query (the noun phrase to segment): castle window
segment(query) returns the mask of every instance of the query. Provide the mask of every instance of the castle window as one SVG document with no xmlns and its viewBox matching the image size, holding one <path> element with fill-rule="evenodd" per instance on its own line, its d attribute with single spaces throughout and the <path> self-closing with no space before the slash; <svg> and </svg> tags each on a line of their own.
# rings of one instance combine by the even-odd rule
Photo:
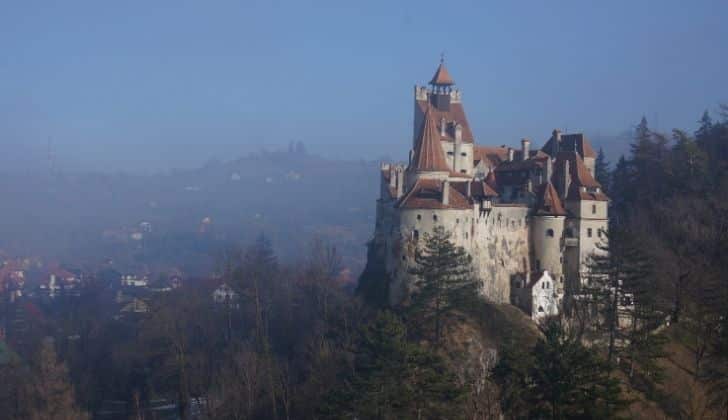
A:
<svg viewBox="0 0 728 420">
<path fill-rule="evenodd" d="M 542 289 L 546 289 L 546 282 L 543 282 L 542 285 Z"/>
<path fill-rule="evenodd" d="M 460 221 L 459 218 L 456 218 L 456 224 L 459 224 Z"/>
<path fill-rule="evenodd" d="M 596 214 L 596 204 L 593 204 L 592 207 L 592 214 Z"/>
<path fill-rule="evenodd" d="M 421 220 L 421 216 L 419 213 L 416 218 L 417 218 L 418 221 Z"/>
<path fill-rule="evenodd" d="M 587 231 L 587 237 L 590 237 L 591 238 L 593 234 L 592 229 L 593 228 L 588 228 Z"/>
<path fill-rule="evenodd" d="M 402 261 L 406 261 L 406 256 L 403 255 L 402 257 Z"/>
<path fill-rule="evenodd" d="M 461 156 L 463 157 L 467 157 L 467 153 L 465 152 L 461 152 Z"/>
<path fill-rule="evenodd" d="M 600 228 L 597 232 L 598 237 L 601 238 L 602 236 L 602 231 Z"/>
<path fill-rule="evenodd" d="M 466 173 L 466 170 L 465 169 L 461 169 L 460 172 L 464 174 Z"/>
<path fill-rule="evenodd" d="M 465 239 L 468 239 L 468 234 L 469 233 L 465 232 Z"/>
<path fill-rule="evenodd" d="M 452 156 L 455 154 L 451 151 L 448 151 L 447 154 L 448 156 Z"/>
<path fill-rule="evenodd" d="M 412 234 L 412 238 L 416 241 L 420 240 L 419 239 L 419 232 L 418 230 L 414 230 Z"/>
<path fill-rule="evenodd" d="M 546 232 L 546 236 L 549 237 L 554 237 L 554 230 L 552 229 L 547 229 Z"/>
<path fill-rule="evenodd" d="M 435 214 L 433 214 L 433 221 L 437 222 L 438 220 L 438 216 Z"/>
<path fill-rule="evenodd" d="M 544 312 L 544 310 L 542 306 L 539 306 L 538 308 L 538 312 L 542 312 L 540 313 Z"/>
</svg>

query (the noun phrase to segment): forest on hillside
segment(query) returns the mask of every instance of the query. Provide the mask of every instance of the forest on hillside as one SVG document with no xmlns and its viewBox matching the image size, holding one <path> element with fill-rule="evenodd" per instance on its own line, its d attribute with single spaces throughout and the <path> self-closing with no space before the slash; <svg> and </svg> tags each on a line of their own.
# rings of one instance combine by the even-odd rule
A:
<svg viewBox="0 0 728 420">
<path fill-rule="evenodd" d="M 416 258 L 419 287 L 406 307 L 389 307 L 382 298 L 387 279 L 378 267 L 367 267 L 355 294 L 343 289 L 337 279 L 343 259 L 336 247 L 322 239 L 310 243 L 299 263 L 282 263 L 275 253 L 277 244 L 262 236 L 242 250 L 231 249 L 224 255 L 222 277 L 235 293 L 223 305 L 210 300 L 211 289 L 204 281 L 154 297 L 147 312 L 121 318 L 110 308 L 115 296 L 101 274 L 91 280 L 81 300 L 65 296 L 36 310 L 45 316 L 27 316 L 28 332 L 21 348 L 0 364 L 0 411 L 6 419 L 158 418 L 203 419 L 472 419 L 695 418 L 728 418 L 728 265 L 723 262 L 728 249 L 728 107 L 714 119 L 706 112 L 695 134 L 677 130 L 668 134 L 652 131 L 644 118 L 635 129 L 631 152 L 610 165 L 601 153 L 595 174 L 611 198 L 608 256 L 593 259 L 590 281 L 581 298 L 568 301 L 565 315 L 536 326 L 511 305 L 493 305 L 475 296 L 475 280 L 468 275 L 469 255 L 449 242 L 449 234 L 441 229 L 426 238 Z"/>
</svg>

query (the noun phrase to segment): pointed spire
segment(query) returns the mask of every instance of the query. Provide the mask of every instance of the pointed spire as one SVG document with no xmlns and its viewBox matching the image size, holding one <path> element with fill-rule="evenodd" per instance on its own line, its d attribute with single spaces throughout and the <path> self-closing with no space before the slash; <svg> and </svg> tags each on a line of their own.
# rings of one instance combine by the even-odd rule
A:
<svg viewBox="0 0 728 420">
<path fill-rule="evenodd" d="M 450 169 L 446 161 L 440 141 L 440 135 L 430 107 L 428 106 L 424 119 L 423 125 L 417 140 L 411 164 L 411 168 L 420 172 L 424 171 L 439 172 L 450 172 Z"/>
<path fill-rule="evenodd" d="M 433 77 L 430 82 L 431 85 L 438 86 L 450 86 L 455 84 L 444 64 L 444 55 L 441 55 L 440 63 Z"/>
</svg>

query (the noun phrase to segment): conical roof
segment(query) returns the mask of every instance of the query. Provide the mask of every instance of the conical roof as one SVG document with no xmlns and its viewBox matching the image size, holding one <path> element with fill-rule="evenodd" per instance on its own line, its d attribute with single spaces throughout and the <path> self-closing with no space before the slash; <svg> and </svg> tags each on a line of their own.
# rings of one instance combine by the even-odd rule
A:
<svg viewBox="0 0 728 420">
<path fill-rule="evenodd" d="M 437 129 L 437 125 L 430 107 L 429 106 L 424 116 L 424 121 L 415 148 L 413 157 L 410 168 L 419 172 L 427 171 L 438 172 L 450 172 L 450 168 L 446 161 L 440 141 L 440 134 Z"/>
<path fill-rule="evenodd" d="M 555 188 L 549 181 L 547 183 L 540 186 L 537 192 L 535 211 L 535 215 L 554 216 L 565 216 L 566 212 Z"/>
<path fill-rule="evenodd" d="M 449 86 L 455 84 L 444 64 L 444 61 L 441 61 L 433 77 L 429 83 L 433 85 L 444 86 Z"/>
</svg>

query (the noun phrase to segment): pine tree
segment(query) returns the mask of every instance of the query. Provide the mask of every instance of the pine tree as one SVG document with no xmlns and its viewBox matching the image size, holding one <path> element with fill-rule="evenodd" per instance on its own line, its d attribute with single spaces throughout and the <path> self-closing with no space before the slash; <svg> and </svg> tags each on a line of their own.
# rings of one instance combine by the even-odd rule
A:
<svg viewBox="0 0 728 420">
<path fill-rule="evenodd" d="M 608 192 L 610 189 L 610 183 L 609 162 L 606 161 L 606 157 L 604 153 L 602 148 L 600 148 L 595 162 L 595 176 L 596 180 L 600 183 L 603 189 Z"/>
<path fill-rule="evenodd" d="M 610 194 L 612 201 L 614 212 L 611 218 L 615 221 L 627 214 L 630 207 L 633 203 L 634 187 L 632 181 L 634 178 L 633 169 L 624 156 L 621 156 L 614 170 L 610 184 Z"/>
<path fill-rule="evenodd" d="M 502 406 L 514 418 L 537 418 L 562 419 L 569 418 L 592 419 L 605 419 L 616 418 L 619 411 L 625 407 L 627 401 L 622 398 L 619 382 L 611 376 L 611 364 L 599 357 L 594 351 L 584 347 L 578 337 L 567 333 L 559 320 L 550 319 L 542 327 L 543 336 L 529 352 L 527 365 L 521 362 L 522 357 L 504 354 L 492 371 L 495 381 L 504 389 L 510 390 L 508 396 L 518 394 L 517 405 L 513 404 L 514 400 L 502 399 Z"/>
<path fill-rule="evenodd" d="M 441 226 L 436 226 L 432 234 L 424 234 L 424 247 L 417 249 L 415 257 L 416 266 L 409 271 L 416 276 L 415 286 L 410 311 L 419 322 L 432 324 L 433 340 L 437 348 L 440 344 L 445 317 L 466 300 L 477 292 L 477 283 L 472 271 L 472 257 L 461 247 L 456 246 L 450 241 L 451 235 Z"/>
<path fill-rule="evenodd" d="M 615 227 L 605 234 L 606 241 L 598 246 L 599 252 L 592 255 L 589 265 L 588 285 L 584 289 L 588 304 L 593 306 L 599 315 L 592 321 L 597 332 L 604 335 L 608 343 L 607 361 L 612 362 L 620 356 L 625 363 L 630 378 L 634 378 L 635 373 L 640 372 L 644 378 L 657 383 L 661 380 L 661 372 L 657 360 L 666 356 L 663 349 L 665 338 L 655 332 L 666 319 L 666 313 L 657 296 L 658 289 L 651 258 L 645 253 L 644 246 L 634 236 L 620 228 Z"/>
<path fill-rule="evenodd" d="M 328 418 L 402 419 L 407 418 L 460 418 L 463 411 L 463 401 L 466 391 L 458 382 L 456 377 L 447 367 L 441 357 L 415 343 L 407 342 L 405 324 L 392 312 L 380 312 L 375 319 L 363 327 L 356 355 L 353 374 L 345 383 L 350 385 L 343 389 L 337 389 L 327 397 L 321 411 Z"/>
</svg>

